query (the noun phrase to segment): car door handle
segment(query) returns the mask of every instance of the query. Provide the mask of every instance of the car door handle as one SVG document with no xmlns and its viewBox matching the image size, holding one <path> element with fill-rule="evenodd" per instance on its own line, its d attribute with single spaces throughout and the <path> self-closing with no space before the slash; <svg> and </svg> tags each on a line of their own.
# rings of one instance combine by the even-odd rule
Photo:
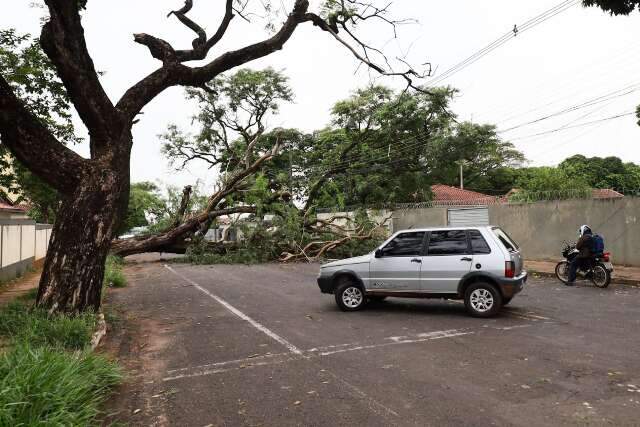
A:
<svg viewBox="0 0 640 427">
<path fill-rule="evenodd" d="M 464 257 L 459 261 L 464 261 L 471 262 L 473 259 L 469 257 Z"/>
<path fill-rule="evenodd" d="M 410 261 L 413 263 L 422 263 L 422 260 L 418 258 L 415 258 Z"/>
</svg>

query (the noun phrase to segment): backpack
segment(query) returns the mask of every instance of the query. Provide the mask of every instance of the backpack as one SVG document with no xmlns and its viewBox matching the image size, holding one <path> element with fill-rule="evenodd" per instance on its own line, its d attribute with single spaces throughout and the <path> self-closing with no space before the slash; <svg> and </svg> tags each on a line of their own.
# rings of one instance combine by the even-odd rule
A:
<svg viewBox="0 0 640 427">
<path fill-rule="evenodd" d="M 595 233 L 592 237 L 592 250 L 593 254 L 601 254 L 604 252 L 605 248 L 604 241 L 603 237 Z"/>
</svg>

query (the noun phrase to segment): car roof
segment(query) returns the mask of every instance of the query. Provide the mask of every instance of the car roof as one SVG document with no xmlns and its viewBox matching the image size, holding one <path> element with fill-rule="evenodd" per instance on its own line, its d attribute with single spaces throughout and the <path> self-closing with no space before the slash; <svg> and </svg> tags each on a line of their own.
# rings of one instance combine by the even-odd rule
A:
<svg viewBox="0 0 640 427">
<path fill-rule="evenodd" d="M 490 225 L 482 226 L 450 226 L 430 227 L 426 227 L 405 229 L 399 230 L 393 233 L 395 234 L 403 232 L 422 232 L 442 230 L 457 230 L 480 229 L 489 229 L 496 228 L 496 226 Z"/>
</svg>

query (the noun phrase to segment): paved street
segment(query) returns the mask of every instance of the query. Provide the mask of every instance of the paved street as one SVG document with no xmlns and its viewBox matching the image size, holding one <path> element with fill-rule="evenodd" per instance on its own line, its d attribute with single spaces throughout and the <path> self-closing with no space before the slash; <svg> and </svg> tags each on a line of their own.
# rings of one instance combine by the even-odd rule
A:
<svg viewBox="0 0 640 427">
<path fill-rule="evenodd" d="M 340 313 L 331 295 L 321 295 L 315 282 L 318 265 L 198 266 L 144 262 L 128 266 L 129 288 L 109 291 L 108 306 L 119 318 L 104 345 L 105 350 L 119 357 L 130 373 L 129 380 L 108 409 L 114 413 L 110 420 L 133 425 L 173 425 L 177 426 L 296 425 L 461 425 L 640 425 L 640 288 L 613 285 L 604 291 L 586 284 L 570 289 L 550 279 L 534 279 L 499 317 L 487 320 L 468 317 L 460 302 L 397 299 L 370 305 L 364 312 Z"/>
</svg>

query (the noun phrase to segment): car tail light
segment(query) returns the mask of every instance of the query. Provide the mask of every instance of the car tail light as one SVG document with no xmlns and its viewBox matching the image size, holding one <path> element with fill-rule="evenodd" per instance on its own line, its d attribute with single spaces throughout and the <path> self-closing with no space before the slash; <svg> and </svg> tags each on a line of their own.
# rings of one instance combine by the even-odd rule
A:
<svg viewBox="0 0 640 427">
<path fill-rule="evenodd" d="M 602 261 L 609 262 L 610 260 L 610 254 L 611 256 L 610 252 L 606 252 L 605 254 L 604 252 L 602 259 L 604 260 Z"/>
<path fill-rule="evenodd" d="M 509 261 L 505 262 L 505 277 L 508 278 L 514 278 L 515 276 L 515 263 L 512 261 Z"/>
</svg>

